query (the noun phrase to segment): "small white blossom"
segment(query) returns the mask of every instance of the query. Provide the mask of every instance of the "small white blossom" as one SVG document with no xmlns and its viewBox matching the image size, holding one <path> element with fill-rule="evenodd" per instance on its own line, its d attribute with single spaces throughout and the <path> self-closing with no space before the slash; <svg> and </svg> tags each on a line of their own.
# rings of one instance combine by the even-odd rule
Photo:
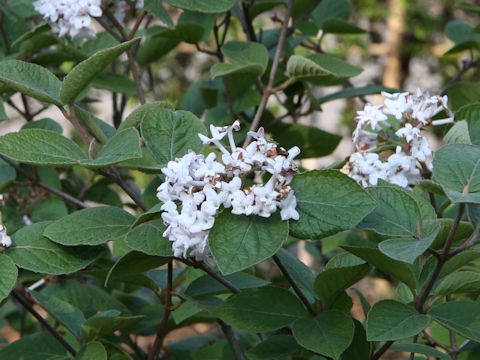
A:
<svg viewBox="0 0 480 360">
<path fill-rule="evenodd" d="M 11 246 L 12 245 L 12 241 L 10 237 L 10 236 L 7 235 L 7 230 L 4 226 L 0 224 L 0 246 L 4 248 L 7 248 Z"/>
<path fill-rule="evenodd" d="M 44 19 L 51 22 L 52 28 L 60 37 L 68 35 L 73 38 L 77 38 L 84 37 L 88 38 L 95 37 L 95 33 L 91 26 L 93 17 L 102 17 L 101 0 L 36 0 L 33 4 L 36 11 L 43 16 Z"/>
</svg>

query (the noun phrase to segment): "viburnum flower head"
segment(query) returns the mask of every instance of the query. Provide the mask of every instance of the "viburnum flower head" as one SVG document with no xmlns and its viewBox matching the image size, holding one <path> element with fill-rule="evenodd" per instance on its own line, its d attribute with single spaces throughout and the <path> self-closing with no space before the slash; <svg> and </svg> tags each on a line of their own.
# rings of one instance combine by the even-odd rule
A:
<svg viewBox="0 0 480 360">
<path fill-rule="evenodd" d="M 72 38 L 94 38 L 96 34 L 92 27 L 92 18 L 97 18 L 101 17 L 103 13 L 102 8 L 102 0 L 38 0 L 33 3 L 35 11 L 42 15 L 45 20 L 51 23 L 52 29 L 61 37 L 68 36 Z M 123 22 L 128 4 L 123 0 L 112 1 L 113 7 L 113 12 L 118 21 Z M 137 0 L 136 5 L 137 9 L 143 8 L 144 4 L 143 0 Z"/>
<path fill-rule="evenodd" d="M 426 92 L 418 90 L 415 94 L 407 92 L 393 94 L 382 92 L 385 98 L 384 103 L 376 106 L 367 103 L 363 109 L 357 112 L 356 121 L 357 125 L 353 135 L 353 141 L 358 151 L 351 155 L 349 161 L 342 170 L 364 187 L 377 185 L 379 179 L 404 187 L 417 183 L 422 177 L 422 170 L 432 169 L 431 159 L 433 152 L 426 137 L 423 133 L 424 128 L 429 125 L 442 125 L 454 122 L 454 115 L 448 107 L 448 97 L 431 96 Z M 390 139 L 395 144 L 402 144 L 396 146 L 395 152 L 387 157 L 374 153 L 379 144 L 388 145 Z M 447 113 L 447 118 L 436 120 L 432 118 L 441 112 Z M 391 138 L 393 132 L 395 138 Z"/>
<path fill-rule="evenodd" d="M 7 234 L 7 229 L 1 223 L 0 225 L 0 246 L 6 248 L 11 246 L 12 245 L 12 241 L 10 237 Z"/>
<path fill-rule="evenodd" d="M 219 150 L 221 155 L 211 151 L 207 156 L 190 151 L 182 157 L 169 162 L 162 170 L 166 180 L 157 188 L 157 197 L 164 203 L 161 207 L 163 220 L 167 228 L 164 234 L 172 243 L 174 255 L 178 257 L 195 256 L 198 260 L 208 256 L 208 232 L 214 225 L 216 216 L 223 209 L 231 209 L 232 214 L 239 215 L 269 217 L 279 209 L 281 220 L 300 219 L 296 207 L 296 199 L 290 183 L 298 169 L 293 159 L 301 152 L 297 146 L 287 151 L 265 137 L 264 128 L 248 133 L 254 140 L 246 148 L 236 147 L 233 132 L 240 130 L 240 123 L 236 120 L 231 126 L 221 127 L 210 125 L 210 137 L 203 134 L 198 135 L 204 145 L 213 144 Z M 263 176 L 269 180 L 264 184 L 259 182 L 253 185 L 247 185 L 243 178 L 253 173 L 255 178 Z"/>
</svg>

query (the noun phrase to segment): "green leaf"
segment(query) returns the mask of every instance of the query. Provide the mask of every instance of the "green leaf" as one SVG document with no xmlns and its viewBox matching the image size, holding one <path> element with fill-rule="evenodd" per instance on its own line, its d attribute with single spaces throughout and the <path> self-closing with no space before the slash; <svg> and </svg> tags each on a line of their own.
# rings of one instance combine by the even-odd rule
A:
<svg viewBox="0 0 480 360">
<path fill-rule="evenodd" d="M 212 78 L 237 74 L 252 74 L 258 76 L 262 75 L 265 71 L 268 64 L 268 51 L 266 47 L 259 43 L 251 42 L 231 41 L 222 46 L 222 51 L 225 56 L 231 63 L 225 63 L 215 64 L 210 70 Z"/>
<path fill-rule="evenodd" d="M 122 93 L 131 96 L 137 95 L 136 87 L 134 81 L 124 75 L 116 74 L 99 74 L 92 80 L 92 84 L 95 88 L 107 90 L 113 92 Z"/>
<path fill-rule="evenodd" d="M 140 65 L 144 66 L 149 64 L 154 61 L 158 60 L 167 54 L 176 47 L 180 43 L 180 39 L 177 38 L 175 31 L 170 29 L 160 28 L 160 31 L 150 37 L 147 37 L 146 41 L 141 45 L 137 54 L 137 60 Z"/>
<path fill-rule="evenodd" d="M 436 152 L 433 159 L 433 180 L 439 183 L 442 187 L 450 200 L 454 203 L 473 203 L 480 204 L 480 146 L 459 144 L 453 145 L 446 145 Z"/>
<path fill-rule="evenodd" d="M 443 296 L 451 294 L 462 293 L 475 293 L 480 291 L 480 273 L 475 271 L 470 271 L 466 270 L 452 273 L 443 278 L 436 286 L 434 290 L 434 294 L 439 296 Z"/>
<path fill-rule="evenodd" d="M 30 291 L 30 293 L 36 302 L 42 306 L 48 313 L 54 317 L 54 319 L 66 327 L 79 340 L 81 336 L 81 326 L 85 321 L 85 317 L 79 308 L 54 296 L 47 296 L 39 292 L 34 291 Z"/>
<path fill-rule="evenodd" d="M 104 286 L 107 287 L 110 282 L 115 281 L 134 283 L 141 285 L 140 283 L 136 281 L 141 275 L 149 270 L 160 267 L 165 264 L 170 260 L 169 258 L 154 256 L 150 256 L 143 253 L 132 251 L 120 258 L 111 268 L 106 276 Z"/>
<path fill-rule="evenodd" d="M 47 332 L 39 332 L 29 335 L 27 335 L 12 343 L 0 349 L 0 359 L 5 360 L 51 360 L 53 359 L 58 360 L 67 358 L 67 352 L 63 346 L 51 335 Z"/>
<path fill-rule="evenodd" d="M 336 18 L 330 18 L 323 21 L 322 28 L 325 33 L 342 34 L 361 34 L 366 32 L 365 30 L 349 22 L 342 19 Z"/>
<path fill-rule="evenodd" d="M 114 309 L 119 311 L 124 315 L 129 315 L 130 313 L 128 308 L 121 302 L 101 288 L 95 285 L 84 283 L 74 280 L 68 280 L 64 282 L 52 284 L 42 290 L 42 294 L 48 297 L 55 297 L 76 307 L 79 308 L 86 317 L 90 317 L 98 313 Z"/>
<path fill-rule="evenodd" d="M 326 20 L 334 18 L 335 19 L 339 19 L 348 20 L 350 13 L 350 3 L 346 0 L 322 0 L 312 13 L 313 20 L 316 25 L 321 28 Z"/>
<path fill-rule="evenodd" d="M 163 7 L 162 2 L 163 1 L 153 0 L 145 0 L 144 3 L 144 10 L 154 16 L 161 21 L 166 25 L 169 27 L 173 27 L 174 26 L 173 21 L 170 16 L 167 10 Z"/>
<path fill-rule="evenodd" d="M 53 223 L 46 228 L 44 232 L 44 236 L 57 243 L 68 246 L 83 245 L 96 245 L 103 244 L 111 240 L 116 240 L 122 238 L 127 234 L 130 225 L 134 222 L 135 218 L 127 212 L 119 208 L 111 207 L 97 207 L 84 209 L 73 213 Z"/>
<path fill-rule="evenodd" d="M 298 124 L 287 124 L 277 123 L 272 127 L 271 134 L 274 139 L 285 148 L 290 148 L 297 145 L 300 148 L 301 152 L 297 159 L 313 158 L 325 156 L 331 154 L 339 144 L 342 137 L 338 135 L 324 131 L 315 127 Z"/>
<path fill-rule="evenodd" d="M 353 340 L 354 332 L 354 324 L 350 317 L 338 311 L 331 310 L 320 313 L 316 318 L 309 318 L 299 319 L 294 322 L 292 326 L 293 335 L 298 343 L 305 348 L 309 350 L 329 357 L 335 360 L 339 359 L 341 355 L 348 347 Z"/>
<path fill-rule="evenodd" d="M 319 239 L 354 227 L 375 208 L 375 203 L 371 196 L 353 180 L 337 171 L 331 170 L 316 171 L 299 174 L 293 179 L 292 184 L 297 200 L 297 207 L 300 217 L 298 221 L 292 221 L 290 225 L 290 231 L 293 236 L 302 239 Z"/>
<path fill-rule="evenodd" d="M 340 99 L 367 95 L 380 93 L 381 91 L 390 92 L 394 92 L 397 90 L 378 85 L 367 85 L 362 87 L 348 88 L 344 89 L 316 99 L 317 103 L 320 105 L 327 102 Z"/>
<path fill-rule="evenodd" d="M 40 129 L 53 131 L 58 133 L 61 134 L 63 133 L 63 129 L 61 125 L 54 120 L 50 118 L 43 118 L 43 119 L 32 121 L 27 123 L 22 126 L 22 129 Z"/>
<path fill-rule="evenodd" d="M 204 147 L 198 137 L 199 133 L 206 134 L 206 129 L 196 116 L 189 112 L 185 111 L 173 111 L 165 109 L 159 109 L 156 116 L 146 117 L 141 124 L 142 135 L 145 140 L 147 146 L 156 160 L 161 164 L 165 164 L 174 159 L 185 155 L 190 150 L 199 151 Z"/>
<path fill-rule="evenodd" d="M 444 144 L 466 144 L 471 145 L 472 143 L 470 137 L 469 130 L 469 126 L 466 120 L 462 120 L 456 122 L 454 126 L 448 131 L 444 138 Z M 479 109 L 480 111 L 480 106 Z"/>
<path fill-rule="evenodd" d="M 50 222 L 43 222 L 28 226 L 17 231 L 14 236 L 14 245 L 6 251 L 18 267 L 34 272 L 47 274 L 58 275 L 68 274 L 76 272 L 84 268 L 94 261 L 101 252 L 98 248 L 82 247 L 64 247 L 57 244 L 42 236 L 45 229 L 49 226 Z"/>
<path fill-rule="evenodd" d="M 86 341 L 90 341 L 114 333 L 115 331 L 127 328 L 141 321 L 144 317 L 143 315 L 135 316 L 119 316 L 120 312 L 116 310 L 110 310 L 101 312 L 87 319 L 81 327 L 82 336 Z"/>
<path fill-rule="evenodd" d="M 354 337 L 351 343 L 347 349 L 343 353 L 341 359 L 344 360 L 351 360 L 368 359 L 371 351 L 371 343 L 367 341 L 365 328 L 360 321 L 353 319 L 355 327 Z"/>
<path fill-rule="evenodd" d="M 417 231 L 417 224 L 421 217 L 420 210 L 414 198 L 406 191 L 398 187 L 386 186 L 376 186 L 368 189 L 369 194 L 377 201 L 377 207 L 361 222 L 360 227 L 372 230 L 380 234 L 390 236 L 415 236 Z"/>
<path fill-rule="evenodd" d="M 412 289 L 416 288 L 417 282 L 414 268 L 409 264 L 392 259 L 381 253 L 378 249 L 369 247 L 346 246 L 342 246 L 345 250 L 366 261 L 386 274 L 390 274 L 395 278 L 405 283 Z"/>
<path fill-rule="evenodd" d="M 478 102 L 480 98 L 480 85 L 476 82 L 460 81 L 449 87 L 448 90 L 449 105 L 454 112 L 458 110 L 465 105 L 473 103 Z M 463 120 L 462 117 L 458 119 Z"/>
<path fill-rule="evenodd" d="M 133 128 L 127 128 L 127 129 L 117 132 L 105 145 L 100 151 L 95 159 L 91 160 L 83 161 L 82 165 L 90 167 L 104 167 L 124 161 L 141 158 L 142 154 L 140 143 L 140 138 L 137 130 Z"/>
<path fill-rule="evenodd" d="M 81 93 L 83 89 L 87 87 L 95 77 L 99 74 L 122 53 L 130 48 L 138 39 L 134 39 L 110 48 L 99 51 L 87 59 L 75 66 L 65 77 L 61 86 L 60 97 L 63 103 L 70 104 L 74 102 L 77 96 Z"/>
<path fill-rule="evenodd" d="M 201 12 L 206 13 L 220 13 L 225 12 L 231 9 L 235 5 L 235 0 L 219 0 L 215 1 L 205 0 L 166 0 L 164 1 L 176 7 L 186 10 Z"/>
<path fill-rule="evenodd" d="M 208 241 L 211 252 L 217 263 L 219 270 L 225 275 L 240 271 L 267 259 L 276 253 L 288 236 L 288 222 L 281 220 L 279 216 L 274 216 L 270 218 L 264 218 L 256 216 L 246 216 L 232 215 L 229 210 L 225 210 L 216 218 L 214 227 L 209 231 Z"/>
<path fill-rule="evenodd" d="M 317 53 L 306 57 L 295 55 L 290 57 L 287 63 L 287 75 L 291 78 L 299 79 L 306 78 L 330 75 L 332 75 L 338 78 L 345 78 L 355 76 L 362 72 L 362 69 L 351 65 L 348 63 L 340 59 L 330 55 Z"/>
<path fill-rule="evenodd" d="M 453 360 L 448 354 L 427 345 L 414 343 L 394 343 L 390 348 L 391 350 L 395 351 L 406 352 L 410 352 L 408 353 L 414 352 L 418 354 L 422 354 L 427 355 L 436 359 L 447 360 Z"/>
<path fill-rule="evenodd" d="M 286 289 L 269 286 L 264 287 L 244 290 L 228 299 L 224 303 L 214 310 L 213 315 L 220 318 L 229 324 L 240 329 L 251 332 L 259 332 L 274 331 L 292 323 L 294 320 L 308 316 L 307 312 L 298 298 Z"/>
<path fill-rule="evenodd" d="M 2 276 L 0 279 L 0 302 L 7 298 L 14 287 L 17 279 L 18 273 L 17 268 L 11 258 L 5 255 L 0 255 L 0 268 Z"/>
<path fill-rule="evenodd" d="M 191 282 L 185 291 L 185 294 L 190 297 L 196 297 L 208 295 L 215 295 L 223 293 L 228 293 L 231 291 L 214 279 L 207 275 L 204 275 Z M 268 281 L 258 278 L 245 272 L 240 272 L 230 275 L 226 275 L 225 278 L 239 289 L 245 289 L 261 287 L 270 284 Z"/>
<path fill-rule="evenodd" d="M 56 76 L 43 67 L 38 65 L 17 60 L 0 61 L 0 85 L 4 85 L 11 89 L 32 97 L 40 101 L 61 106 L 60 93 L 61 83 Z"/>
<path fill-rule="evenodd" d="M 428 313 L 434 320 L 451 330 L 469 339 L 480 342 L 480 303 L 477 301 L 470 301 L 458 300 L 458 301 L 443 303 L 432 308 Z"/>
<path fill-rule="evenodd" d="M 384 300 L 375 303 L 369 312 L 367 317 L 366 324 L 367 336 L 369 341 L 382 341 L 397 340 L 417 335 L 421 331 L 430 323 L 430 317 L 426 315 L 420 314 L 412 308 L 402 303 L 392 300 Z"/>
<path fill-rule="evenodd" d="M 195 12 L 188 11 L 184 11 L 180 16 L 177 22 L 177 25 L 175 30 L 177 35 L 181 40 L 191 44 L 197 43 L 203 40 L 207 40 L 209 35 L 214 27 L 215 17 L 214 15 Z"/>
<path fill-rule="evenodd" d="M 118 129 L 119 131 L 130 127 L 139 128 L 145 118 L 150 117 L 160 117 L 157 113 L 165 109 L 170 110 L 174 110 L 173 106 L 169 103 L 165 101 L 157 101 L 142 105 L 134 109 L 123 121 L 120 125 Z"/>
<path fill-rule="evenodd" d="M 106 360 L 108 359 L 107 352 L 104 346 L 99 342 L 92 342 L 88 344 L 76 355 L 75 360 Z"/>
<path fill-rule="evenodd" d="M 0 189 L 1 189 L 8 185 L 16 179 L 16 170 L 7 163 L 2 159 L 0 159 Z"/>
<path fill-rule="evenodd" d="M 292 355 L 298 352 L 302 351 L 302 347 L 299 346 L 296 341 L 292 335 L 274 335 L 261 342 L 248 350 L 246 354 L 249 360 L 276 360 L 281 359 L 286 356 Z"/>
<path fill-rule="evenodd" d="M 398 238 L 382 241 L 378 246 L 379 250 L 384 254 L 393 259 L 405 262 L 411 264 L 430 247 L 435 240 L 440 231 L 440 227 L 437 227 L 432 233 L 421 239 L 411 238 Z"/>
<path fill-rule="evenodd" d="M 126 244 L 132 249 L 153 256 L 158 256 L 169 257 L 173 255 L 171 242 L 162 235 L 166 229 L 162 219 L 155 219 L 140 224 L 129 230 L 126 236 Z"/>
<path fill-rule="evenodd" d="M 315 290 L 319 298 L 326 302 L 330 302 L 342 292 L 350 287 L 367 275 L 371 268 L 368 264 L 364 264 L 360 265 L 348 267 L 329 268 L 320 273 L 315 280 Z"/>
<path fill-rule="evenodd" d="M 480 145 L 480 102 L 476 102 L 474 103 L 465 105 L 460 108 L 455 114 L 456 119 L 466 121 L 459 121 L 454 125 L 452 129 L 448 132 L 446 138 L 450 135 L 450 139 L 453 135 L 450 134 L 456 128 L 462 129 L 461 135 L 456 136 L 457 139 L 461 136 L 462 142 L 458 141 L 456 143 L 470 144 L 466 139 L 471 140 L 471 144 Z M 456 135 L 460 130 L 455 130 Z M 465 122 L 468 124 L 465 127 Z"/>
<path fill-rule="evenodd" d="M 91 113 L 85 110 L 78 106 L 74 106 L 73 110 L 75 114 L 82 126 L 86 128 L 86 129 L 99 143 L 104 144 L 108 142 L 108 140 L 114 136 L 116 132 L 116 129 L 96 117 Z"/>
<path fill-rule="evenodd" d="M 20 162 L 36 165 L 61 166 L 65 166 L 78 165 L 81 161 L 85 159 L 85 155 L 79 147 L 71 140 L 53 131 L 38 129 L 26 129 L 16 133 L 9 133 L 0 137 L 0 154 Z"/>
</svg>

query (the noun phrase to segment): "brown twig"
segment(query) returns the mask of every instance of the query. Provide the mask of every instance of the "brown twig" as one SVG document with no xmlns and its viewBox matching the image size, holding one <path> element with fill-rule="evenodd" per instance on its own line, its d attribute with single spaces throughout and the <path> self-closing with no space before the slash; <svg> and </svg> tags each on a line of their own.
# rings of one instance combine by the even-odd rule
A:
<svg viewBox="0 0 480 360">
<path fill-rule="evenodd" d="M 166 291 L 166 299 L 164 307 L 164 311 L 163 316 L 153 345 L 148 355 L 148 360 L 156 360 L 161 349 L 163 344 L 163 341 L 165 337 L 168 323 L 172 308 L 173 279 L 173 265 L 171 260 L 168 264 L 168 268 L 167 273 L 168 283 Z"/>
<path fill-rule="evenodd" d="M 297 284 L 283 264 L 280 259 L 277 255 L 273 255 L 272 257 L 275 263 L 285 277 L 288 281 L 297 295 L 303 303 L 311 315 L 314 317 L 317 315 L 315 310 L 309 301 L 298 286 Z"/>
<path fill-rule="evenodd" d="M 22 306 L 34 317 L 38 320 L 41 325 L 66 349 L 71 355 L 76 356 L 76 352 L 70 344 L 63 338 L 61 334 L 46 321 L 33 307 L 26 298 L 24 298 L 22 294 L 16 290 L 13 290 L 11 293 L 12 297 Z"/>
<path fill-rule="evenodd" d="M 203 270 L 206 273 L 211 277 L 223 285 L 233 293 L 238 294 L 236 293 L 240 293 L 240 289 L 226 279 L 221 275 L 217 273 L 207 265 L 204 263 L 199 261 L 183 259 L 181 258 L 176 259 L 178 260 L 189 266 L 191 266 L 195 268 Z"/>
<path fill-rule="evenodd" d="M 237 340 L 234 332 L 231 326 L 230 326 L 221 320 L 219 318 L 217 321 L 228 342 L 236 360 L 245 360 L 245 357 L 241 348 Z"/>
<path fill-rule="evenodd" d="M 34 184 L 55 195 L 75 206 L 79 208 L 85 208 L 90 207 L 78 199 L 70 195 L 41 182 L 34 176 L 24 170 L 14 162 L 8 158 L 0 154 L 0 158 L 10 165 L 12 167 L 19 173 L 20 173 L 27 178 Z"/>
<path fill-rule="evenodd" d="M 288 0 L 287 9 L 286 8 L 285 18 L 281 30 L 276 50 L 272 64 L 267 85 L 263 89 L 263 93 L 261 101 L 253 119 L 252 123 L 250 127 L 250 131 L 256 131 L 260 123 L 261 118 L 266 108 L 269 99 L 273 92 L 272 91 L 275 79 L 279 64 L 283 51 L 284 46 L 286 41 L 287 35 L 288 24 L 291 16 L 293 5 L 293 0 Z M 251 142 L 252 138 L 251 136 L 247 136 L 243 145 L 245 147 Z"/>
</svg>

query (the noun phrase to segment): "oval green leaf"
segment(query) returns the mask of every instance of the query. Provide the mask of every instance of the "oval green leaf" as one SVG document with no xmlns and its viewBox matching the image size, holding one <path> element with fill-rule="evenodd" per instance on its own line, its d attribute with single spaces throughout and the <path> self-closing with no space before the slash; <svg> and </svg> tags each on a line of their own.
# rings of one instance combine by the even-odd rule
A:
<svg viewBox="0 0 480 360">
<path fill-rule="evenodd" d="M 299 319 L 294 322 L 292 326 L 293 335 L 298 343 L 305 348 L 309 350 L 329 357 L 335 360 L 339 359 L 341 355 L 349 346 L 353 339 L 354 333 L 354 324 L 351 318 L 339 311 L 330 310 L 321 313 L 315 318 L 309 318 Z"/>
<path fill-rule="evenodd" d="M 58 275 L 69 274 L 80 270 L 84 268 L 94 261 L 101 252 L 98 248 L 88 247 L 64 247 L 53 242 L 43 236 L 42 235 L 46 227 L 49 226 L 50 222 L 41 222 L 23 228 L 17 231 L 14 236 L 14 245 L 7 250 L 7 253 L 12 259 L 18 267 L 34 272 L 46 274 Z"/>
<path fill-rule="evenodd" d="M 58 105 L 62 105 L 60 98 L 60 93 L 61 83 L 59 79 L 45 68 L 38 65 L 18 60 L 8 60 L 0 62 L 0 84 L 19 92 L 32 97 L 40 101 Z"/>
<path fill-rule="evenodd" d="M 90 82 L 121 54 L 132 46 L 139 39 L 134 39 L 110 48 L 99 51 L 73 68 L 64 79 L 60 91 L 60 99 L 66 104 L 74 103 L 75 99 Z"/>
<path fill-rule="evenodd" d="M 228 299 L 213 312 L 214 316 L 218 317 L 234 327 L 247 331 L 254 332 L 263 332 L 276 330 L 290 324 L 300 318 L 309 316 L 299 299 L 286 289 L 269 286 L 264 287 L 244 290 L 240 293 Z"/>
<path fill-rule="evenodd" d="M 289 226 L 287 221 L 282 221 L 277 215 L 270 218 L 264 218 L 256 216 L 244 216 L 234 215 L 226 210 L 217 217 L 215 223 L 214 227 L 210 230 L 208 240 L 211 252 L 217 263 L 219 269 L 224 275 L 233 273 L 247 268 L 267 259 L 276 253 L 288 236 L 288 232 Z"/>
<path fill-rule="evenodd" d="M 15 264 L 10 257 L 4 255 L 0 255 L 0 269 L 2 275 L 0 279 L 0 302 L 7 298 L 15 285 L 17 278 L 18 274 L 18 270 Z"/>
<path fill-rule="evenodd" d="M 112 207 L 97 207 L 84 209 L 73 213 L 53 223 L 47 227 L 44 232 L 44 236 L 59 244 L 70 246 L 81 245 L 96 245 L 103 244 L 111 240 L 116 240 L 124 237 L 127 233 L 131 224 L 135 221 L 135 217 L 120 208 Z"/>
<path fill-rule="evenodd" d="M 297 210 L 300 215 L 300 220 L 291 222 L 290 229 L 292 235 L 301 239 L 319 239 L 354 227 L 375 208 L 375 200 L 353 180 L 337 171 L 331 170 L 316 170 L 300 174 L 295 177 L 291 184 L 297 199 Z"/>
<path fill-rule="evenodd" d="M 420 314 L 412 308 L 402 303 L 392 300 L 384 300 L 376 303 L 371 309 L 368 314 L 366 322 L 367 337 L 369 341 L 386 341 L 403 339 L 417 335 L 420 332 L 430 323 L 430 317 L 426 315 Z"/>
<path fill-rule="evenodd" d="M 0 137 L 0 154 L 20 162 L 36 165 L 61 166 L 67 166 L 78 165 L 81 161 L 87 158 L 81 149 L 75 143 L 69 139 L 56 132 L 42 129 L 25 129 L 15 133 L 9 133 Z"/>
</svg>

